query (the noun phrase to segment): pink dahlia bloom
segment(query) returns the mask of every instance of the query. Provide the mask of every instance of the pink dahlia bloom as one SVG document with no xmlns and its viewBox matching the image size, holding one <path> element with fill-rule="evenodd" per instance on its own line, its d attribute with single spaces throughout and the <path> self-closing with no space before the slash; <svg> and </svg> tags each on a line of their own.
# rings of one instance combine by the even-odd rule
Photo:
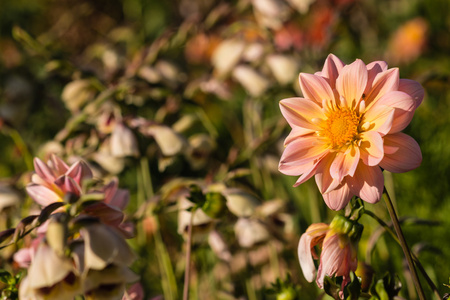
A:
<svg viewBox="0 0 450 300">
<path fill-rule="evenodd" d="M 82 161 L 79 161 L 71 166 L 70 167 L 56 155 L 52 155 L 47 165 L 38 158 L 34 159 L 35 174 L 32 175 L 31 183 L 26 188 L 29 195 L 40 205 L 45 206 L 55 202 L 59 202 L 63 201 L 66 194 L 71 193 L 80 196 L 81 192 L 81 183 L 83 179 L 92 178 L 92 172 L 86 163 Z"/>
<path fill-rule="evenodd" d="M 322 71 L 312 74 L 301 73 L 299 77 L 300 86 L 304 96 L 280 100 L 281 111 L 292 129 L 285 141 L 285 149 L 279 164 L 279 171 L 287 175 L 300 176 L 294 186 L 299 185 L 315 175 L 315 179 L 327 205 L 334 210 L 339 210 L 345 207 L 354 194 L 371 204 L 380 200 L 383 191 L 384 181 L 381 168 L 394 172 L 404 172 L 417 168 L 423 159 L 418 143 L 412 138 L 401 132 L 410 122 L 415 110 L 423 100 L 424 90 L 418 82 L 399 78 L 399 72 L 397 68 L 388 69 L 387 64 L 381 61 L 376 61 L 366 65 L 358 59 L 348 66 L 331 53 L 326 60 Z"/>
<path fill-rule="evenodd" d="M 330 225 L 323 223 L 312 224 L 301 237 L 298 248 L 298 254 L 299 260 L 304 276 L 307 281 L 312 282 L 317 274 L 316 282 L 319 288 L 323 288 L 324 276 L 343 276 L 342 289 L 350 282 L 350 272 L 355 271 L 357 267 L 357 246 L 362 230 L 362 225 L 349 221 L 341 216 L 337 216 Z M 314 247 L 317 246 L 322 250 L 320 254 L 320 265 L 317 272 L 312 258 L 319 259 L 318 255 Z"/>
</svg>

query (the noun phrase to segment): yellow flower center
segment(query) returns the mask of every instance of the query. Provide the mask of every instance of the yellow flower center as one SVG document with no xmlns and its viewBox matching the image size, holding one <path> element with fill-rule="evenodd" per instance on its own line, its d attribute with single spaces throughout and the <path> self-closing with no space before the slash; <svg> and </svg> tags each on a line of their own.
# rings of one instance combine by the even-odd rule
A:
<svg viewBox="0 0 450 300">
<path fill-rule="evenodd" d="M 355 111 L 348 108 L 342 108 L 332 112 L 328 117 L 325 123 L 323 134 L 325 136 L 329 139 L 330 145 L 335 149 L 340 148 L 345 145 L 347 145 L 357 139 L 358 135 L 358 128 L 360 121 L 360 117 Z"/>
</svg>

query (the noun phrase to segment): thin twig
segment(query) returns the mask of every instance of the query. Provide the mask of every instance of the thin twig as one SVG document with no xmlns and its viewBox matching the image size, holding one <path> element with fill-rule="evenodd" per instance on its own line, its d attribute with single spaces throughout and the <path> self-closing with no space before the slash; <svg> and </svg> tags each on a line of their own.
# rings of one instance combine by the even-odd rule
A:
<svg viewBox="0 0 450 300">
<path fill-rule="evenodd" d="M 191 249 L 192 232 L 193 218 L 196 211 L 195 207 L 191 212 L 190 221 L 188 227 L 188 234 L 186 242 L 186 263 L 185 272 L 184 283 L 183 296 L 183 300 L 188 300 L 189 298 L 189 293 L 190 273 Z"/>
<path fill-rule="evenodd" d="M 401 246 L 406 258 L 412 277 L 417 292 L 419 296 L 420 300 L 424 300 L 426 299 L 417 273 L 415 269 L 411 253 L 405 239 L 399 223 L 398 218 L 395 212 L 392 202 L 386 189 L 384 189 L 383 194 L 387 208 L 394 226 L 397 235 Z"/>
<path fill-rule="evenodd" d="M 415 263 L 415 264 L 422 274 L 426 280 L 428 284 L 433 291 L 435 295 L 438 299 L 442 300 L 442 299 L 436 286 L 429 276 L 426 272 L 424 268 L 418 258 L 414 253 L 411 253 L 413 259 Z M 390 226 L 371 211 L 365 210 L 364 213 L 377 221 L 393 238 L 396 242 L 400 244 L 400 242 L 397 236 L 394 231 L 390 228 Z"/>
</svg>

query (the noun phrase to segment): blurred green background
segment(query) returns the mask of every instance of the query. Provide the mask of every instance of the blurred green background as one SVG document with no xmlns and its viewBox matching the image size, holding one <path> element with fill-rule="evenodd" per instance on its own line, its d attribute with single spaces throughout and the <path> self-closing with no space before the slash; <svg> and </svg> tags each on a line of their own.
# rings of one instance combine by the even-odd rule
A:
<svg viewBox="0 0 450 300">
<path fill-rule="evenodd" d="M 312 181 L 293 189 L 295 179 L 275 172 L 282 141 L 289 131 L 278 109 L 279 99 L 300 94 L 295 76 L 283 79 L 268 59 L 272 54 L 286 57 L 295 62 L 294 73 L 319 71 L 328 53 L 333 53 L 348 64 L 360 57 L 367 63 L 374 60 L 384 60 L 392 67 L 400 67 L 400 77 L 416 80 L 422 84 L 426 92 L 425 99 L 405 132 L 418 141 L 423 153 L 422 167 L 405 174 L 386 174 L 386 184 L 394 198 L 400 217 L 408 217 L 403 226 L 409 244 L 418 256 L 442 295 L 450 290 L 442 284 L 449 281 L 450 241 L 450 146 L 450 2 L 446 0 L 380 0 L 354 1 L 350 0 L 234 1 L 192 0 L 163 1 L 127 0 L 120 1 L 100 0 L 0 0 L 0 175 L 2 182 L 17 182 L 21 175 L 30 169 L 26 163 L 26 148 L 33 157 L 45 142 L 53 139 L 75 113 L 68 108 L 61 96 L 65 85 L 78 78 L 95 78 L 106 87 L 115 86 L 132 77 L 129 73 L 144 55 L 149 66 L 156 66 L 161 60 L 176 66 L 175 81 L 149 82 L 143 84 L 143 92 L 133 89 L 134 100 L 120 102 L 122 111 L 149 119 L 156 119 L 169 126 L 186 114 L 199 107 L 207 116 L 217 145 L 210 168 L 195 170 L 184 165 L 157 173 L 158 157 L 148 155 L 156 192 L 169 177 L 206 177 L 237 150 L 239 158 L 232 168 L 248 168 L 251 174 L 239 183 L 250 187 L 264 200 L 279 198 L 287 201 L 295 224 L 296 240 L 286 244 L 280 255 L 286 261 L 295 283 L 301 283 L 306 299 L 315 299 L 320 292 L 312 284 L 306 285 L 295 259 L 297 238 L 313 222 L 329 222 L 334 214 L 325 206 Z M 404 271 L 401 249 L 387 235 L 380 238 L 371 260 L 376 274 Z M 251 68 L 255 72 L 241 76 L 232 70 L 221 72 L 220 62 L 236 68 L 238 63 L 231 61 L 232 51 L 219 56 L 215 51 L 220 43 L 230 39 L 257 47 L 238 59 L 239 65 Z M 377 225 L 366 216 L 361 220 L 367 227 L 359 251 L 363 258 Z M 131 167 L 118 174 L 123 187 L 129 188 L 135 200 L 137 186 Z M 181 251 L 180 239 L 168 225 L 163 231 L 170 252 Z M 143 278 L 147 295 L 157 295 L 162 289 L 150 278 Z M 136 243 L 146 265 L 154 258 L 148 245 Z M 408 299 L 415 299 L 408 279 L 401 275 L 404 286 L 401 294 Z M 368 206 L 387 221 L 388 216 L 383 203 Z M 205 261 L 205 274 L 216 263 Z M 224 91 L 217 87 L 208 88 L 206 83 L 224 86 Z M 165 116 L 161 117 L 161 107 L 166 107 Z M 255 295 L 261 299 L 264 293 L 257 291 Z M 130 205 L 130 213 L 138 205 Z M 428 295 L 431 290 L 423 283 Z"/>
</svg>

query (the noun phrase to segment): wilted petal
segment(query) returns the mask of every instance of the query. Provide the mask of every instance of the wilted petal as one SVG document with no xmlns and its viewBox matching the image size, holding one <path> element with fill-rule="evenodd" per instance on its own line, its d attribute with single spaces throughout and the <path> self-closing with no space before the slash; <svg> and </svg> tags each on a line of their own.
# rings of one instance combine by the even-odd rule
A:
<svg viewBox="0 0 450 300">
<path fill-rule="evenodd" d="M 255 70 L 249 66 L 245 65 L 240 65 L 235 67 L 233 71 L 233 75 L 234 79 L 240 83 L 248 92 L 251 96 L 256 97 L 260 96 L 266 91 L 269 86 L 270 82 L 265 77 Z"/>
<path fill-rule="evenodd" d="M 323 78 L 319 76 L 314 75 L 305 73 L 300 73 L 299 80 L 300 86 L 303 94 L 306 99 L 312 100 L 316 102 L 317 104 L 321 104 L 323 100 L 334 100 L 334 94 L 330 86 L 327 81 Z"/>
<path fill-rule="evenodd" d="M 317 276 L 316 282 L 319 288 L 323 288 L 323 284 L 324 278 L 327 275 L 331 277 L 334 275 L 342 263 L 343 259 L 343 249 L 340 244 L 341 243 L 340 238 L 338 234 L 333 234 L 333 232 L 329 232 L 326 237 L 324 241 L 323 248 L 320 258 L 320 263 L 318 271 Z"/>
<path fill-rule="evenodd" d="M 270 235 L 267 229 L 260 221 L 256 219 L 244 218 L 239 218 L 234 227 L 234 229 L 238 242 L 240 246 L 245 248 L 249 248 L 253 246 L 258 243 L 264 242 L 270 238 Z"/>
<path fill-rule="evenodd" d="M 234 214 L 239 217 L 250 217 L 254 213 L 256 209 L 260 204 L 260 200 L 251 194 L 239 189 L 226 189 L 223 193 L 227 201 L 226 204 L 228 209 Z"/>
<path fill-rule="evenodd" d="M 422 156 L 420 148 L 417 142 L 411 137 L 403 133 L 399 132 L 400 133 L 390 134 L 384 137 L 384 141 L 385 153 L 383 160 L 380 162 L 380 166 L 384 169 L 391 172 L 398 173 L 406 172 L 412 170 L 416 168 L 421 165 L 422 160 Z"/>
<path fill-rule="evenodd" d="M 291 127 L 297 126 L 302 128 L 314 130 L 318 130 L 319 128 L 312 120 L 317 118 L 321 119 L 325 119 L 326 117 L 322 111 L 320 106 L 312 101 L 302 98 L 288 98 L 280 101 L 280 108 L 281 112 Z"/>
<path fill-rule="evenodd" d="M 130 265 L 136 257 L 125 240 L 112 229 L 105 225 L 101 224 L 93 224 L 80 229 L 80 232 L 85 242 L 85 268 L 90 269 L 101 270 L 112 263 L 120 265 Z"/>
<path fill-rule="evenodd" d="M 300 265 L 305 278 L 309 282 L 313 281 L 316 274 L 316 269 L 313 260 L 311 252 L 311 242 L 313 237 L 306 233 L 301 236 L 298 247 L 298 256 Z"/>
<path fill-rule="evenodd" d="M 292 82 L 295 77 L 296 79 L 298 68 L 298 64 L 295 58 L 290 56 L 282 55 L 271 54 L 266 59 L 268 65 L 274 76 L 279 83 L 284 85 Z"/>
<path fill-rule="evenodd" d="M 139 154 L 139 152 L 137 140 L 133 132 L 127 127 L 121 123 L 117 123 L 114 129 L 111 134 L 110 144 L 111 150 L 111 155 L 118 157 L 125 157 L 130 156 L 137 157 Z"/>
<path fill-rule="evenodd" d="M 156 125 L 148 128 L 146 133 L 154 137 L 156 142 L 160 148 L 163 155 L 168 156 L 172 156 L 177 154 L 181 152 L 187 143 L 183 137 L 182 137 L 176 132 L 171 128 L 166 126 L 160 125 Z"/>
<path fill-rule="evenodd" d="M 368 78 L 368 74 L 366 65 L 358 58 L 356 61 L 349 65 L 344 66 L 337 79 L 336 84 L 336 88 L 341 96 L 345 98 L 347 103 L 352 104 L 357 104 L 361 98 L 366 86 Z"/>
<path fill-rule="evenodd" d="M 69 260 L 59 256 L 48 246 L 42 243 L 37 249 L 31 265 L 28 271 L 28 276 L 30 280 L 29 284 L 31 288 L 37 289 L 47 287 L 51 287 L 57 283 L 63 280 L 72 270 L 72 266 Z"/>
<path fill-rule="evenodd" d="M 232 39 L 221 42 L 215 50 L 212 56 L 212 64 L 214 65 L 215 69 L 219 76 L 225 75 L 226 74 L 233 69 L 240 59 L 245 48 L 245 43 L 237 39 Z"/>
<path fill-rule="evenodd" d="M 346 179 L 352 193 L 358 196 L 363 200 L 370 203 L 374 203 L 378 202 L 381 198 L 383 191 L 384 184 L 384 180 L 383 175 L 381 169 L 377 166 L 370 167 L 364 164 L 359 164 L 353 177 L 347 177 Z"/>
</svg>

